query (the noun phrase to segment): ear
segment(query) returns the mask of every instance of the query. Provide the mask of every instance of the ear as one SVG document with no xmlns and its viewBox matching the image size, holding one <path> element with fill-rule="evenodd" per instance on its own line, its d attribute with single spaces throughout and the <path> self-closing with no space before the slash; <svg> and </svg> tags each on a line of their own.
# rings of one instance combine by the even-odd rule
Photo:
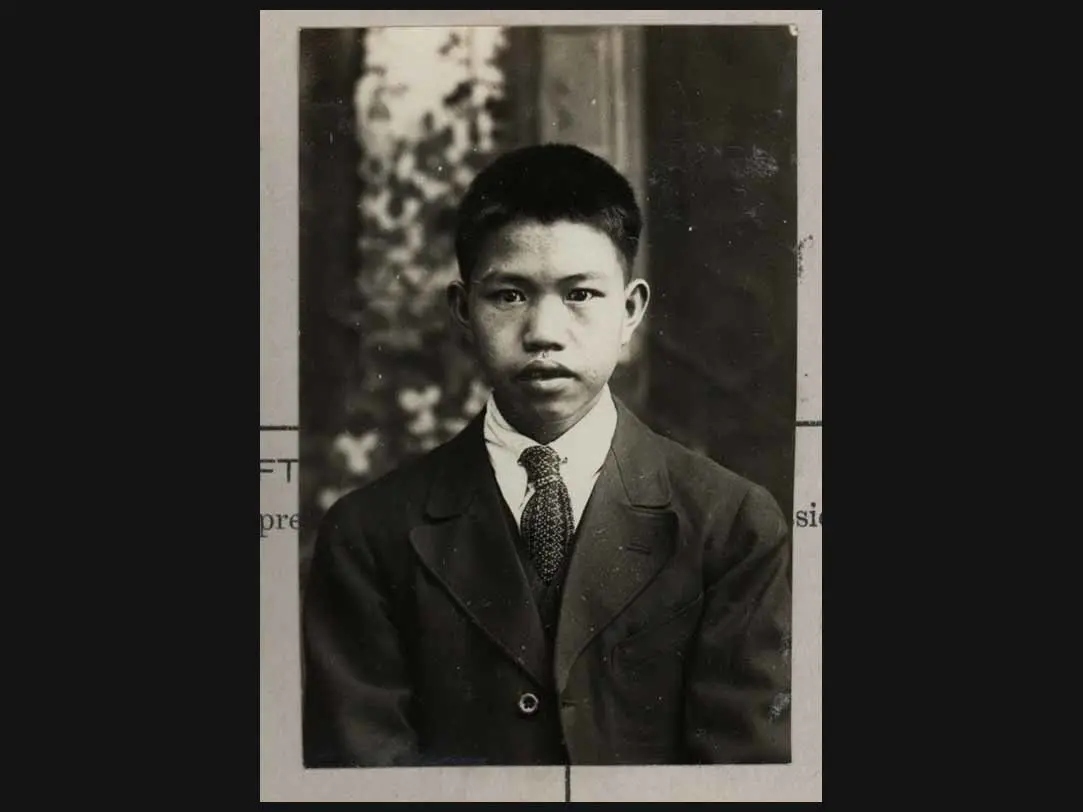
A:
<svg viewBox="0 0 1083 812">
<path fill-rule="evenodd" d="M 627 344 L 631 339 L 634 332 L 644 318 L 650 297 L 650 287 L 644 279 L 633 279 L 625 288 L 625 316 L 621 335 L 622 345 Z"/>
<path fill-rule="evenodd" d="M 463 282 L 457 280 L 448 285 L 447 292 L 447 300 L 453 324 L 462 330 L 469 336 L 471 332 L 471 325 L 469 315 L 469 294 Z"/>
</svg>

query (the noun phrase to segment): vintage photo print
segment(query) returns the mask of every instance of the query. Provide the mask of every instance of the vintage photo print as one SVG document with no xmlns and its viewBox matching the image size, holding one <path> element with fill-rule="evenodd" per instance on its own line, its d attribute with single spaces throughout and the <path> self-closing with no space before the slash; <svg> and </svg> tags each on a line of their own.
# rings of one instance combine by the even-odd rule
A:
<svg viewBox="0 0 1083 812">
<path fill-rule="evenodd" d="M 465 11 L 413 21 L 384 12 L 261 12 L 261 797 L 265 800 L 743 800 L 820 800 L 820 607 L 819 136 L 819 12 L 703 12 L 726 18 L 585 19 L 470 19 Z M 801 37 L 815 27 L 815 69 Z M 815 72 L 816 112 L 809 113 L 809 72 Z"/>
</svg>

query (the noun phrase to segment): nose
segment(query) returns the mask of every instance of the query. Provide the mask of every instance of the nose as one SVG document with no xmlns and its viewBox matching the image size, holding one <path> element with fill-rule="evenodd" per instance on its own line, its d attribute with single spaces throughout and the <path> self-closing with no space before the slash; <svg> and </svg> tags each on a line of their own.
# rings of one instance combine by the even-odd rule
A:
<svg viewBox="0 0 1083 812">
<path fill-rule="evenodd" d="M 567 314 L 561 298 L 553 295 L 538 298 L 529 308 L 524 326 L 523 339 L 524 348 L 528 351 L 557 350 L 564 348 Z"/>
</svg>

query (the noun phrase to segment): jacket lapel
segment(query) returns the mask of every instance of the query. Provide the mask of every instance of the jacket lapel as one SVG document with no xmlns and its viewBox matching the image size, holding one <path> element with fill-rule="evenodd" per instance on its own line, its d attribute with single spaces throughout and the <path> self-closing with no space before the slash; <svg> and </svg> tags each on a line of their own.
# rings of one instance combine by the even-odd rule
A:
<svg viewBox="0 0 1083 812">
<path fill-rule="evenodd" d="M 410 539 L 424 566 L 439 580 L 467 615 L 513 660 L 543 686 L 546 682 L 547 661 L 544 631 L 519 556 L 507 529 L 500 493 L 485 450 L 482 429 L 483 412 L 456 438 L 449 443 L 427 500 L 426 514 L 430 522 L 412 529 Z"/>
<path fill-rule="evenodd" d="M 649 430 L 617 399 L 618 421 L 613 443 L 582 518 L 564 589 L 557 635 L 554 667 L 558 691 L 564 689 L 573 663 L 588 644 L 644 589 L 672 556 L 678 532 L 677 516 L 669 506 L 671 497 L 668 476 L 657 449 L 653 448 Z"/>
</svg>

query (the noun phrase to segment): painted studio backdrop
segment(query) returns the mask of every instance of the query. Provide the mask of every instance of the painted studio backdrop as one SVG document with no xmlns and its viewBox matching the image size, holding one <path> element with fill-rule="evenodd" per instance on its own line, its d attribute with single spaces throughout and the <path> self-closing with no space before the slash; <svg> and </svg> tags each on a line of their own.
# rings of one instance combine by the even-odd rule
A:
<svg viewBox="0 0 1083 812">
<path fill-rule="evenodd" d="M 454 338 L 446 312 L 444 289 L 456 275 L 452 229 L 455 204 L 477 171 L 501 152 L 520 145 L 548 141 L 573 142 L 604 156 L 631 179 L 647 223 L 637 270 L 653 287 L 649 314 L 613 381 L 613 389 L 648 425 L 769 488 L 787 515 L 792 515 L 796 373 L 796 40 L 785 25 L 667 27 L 307 29 L 300 37 L 300 478 L 302 577 L 318 520 L 335 498 L 455 435 L 483 405 L 487 393 L 465 348 Z"/>
</svg>

